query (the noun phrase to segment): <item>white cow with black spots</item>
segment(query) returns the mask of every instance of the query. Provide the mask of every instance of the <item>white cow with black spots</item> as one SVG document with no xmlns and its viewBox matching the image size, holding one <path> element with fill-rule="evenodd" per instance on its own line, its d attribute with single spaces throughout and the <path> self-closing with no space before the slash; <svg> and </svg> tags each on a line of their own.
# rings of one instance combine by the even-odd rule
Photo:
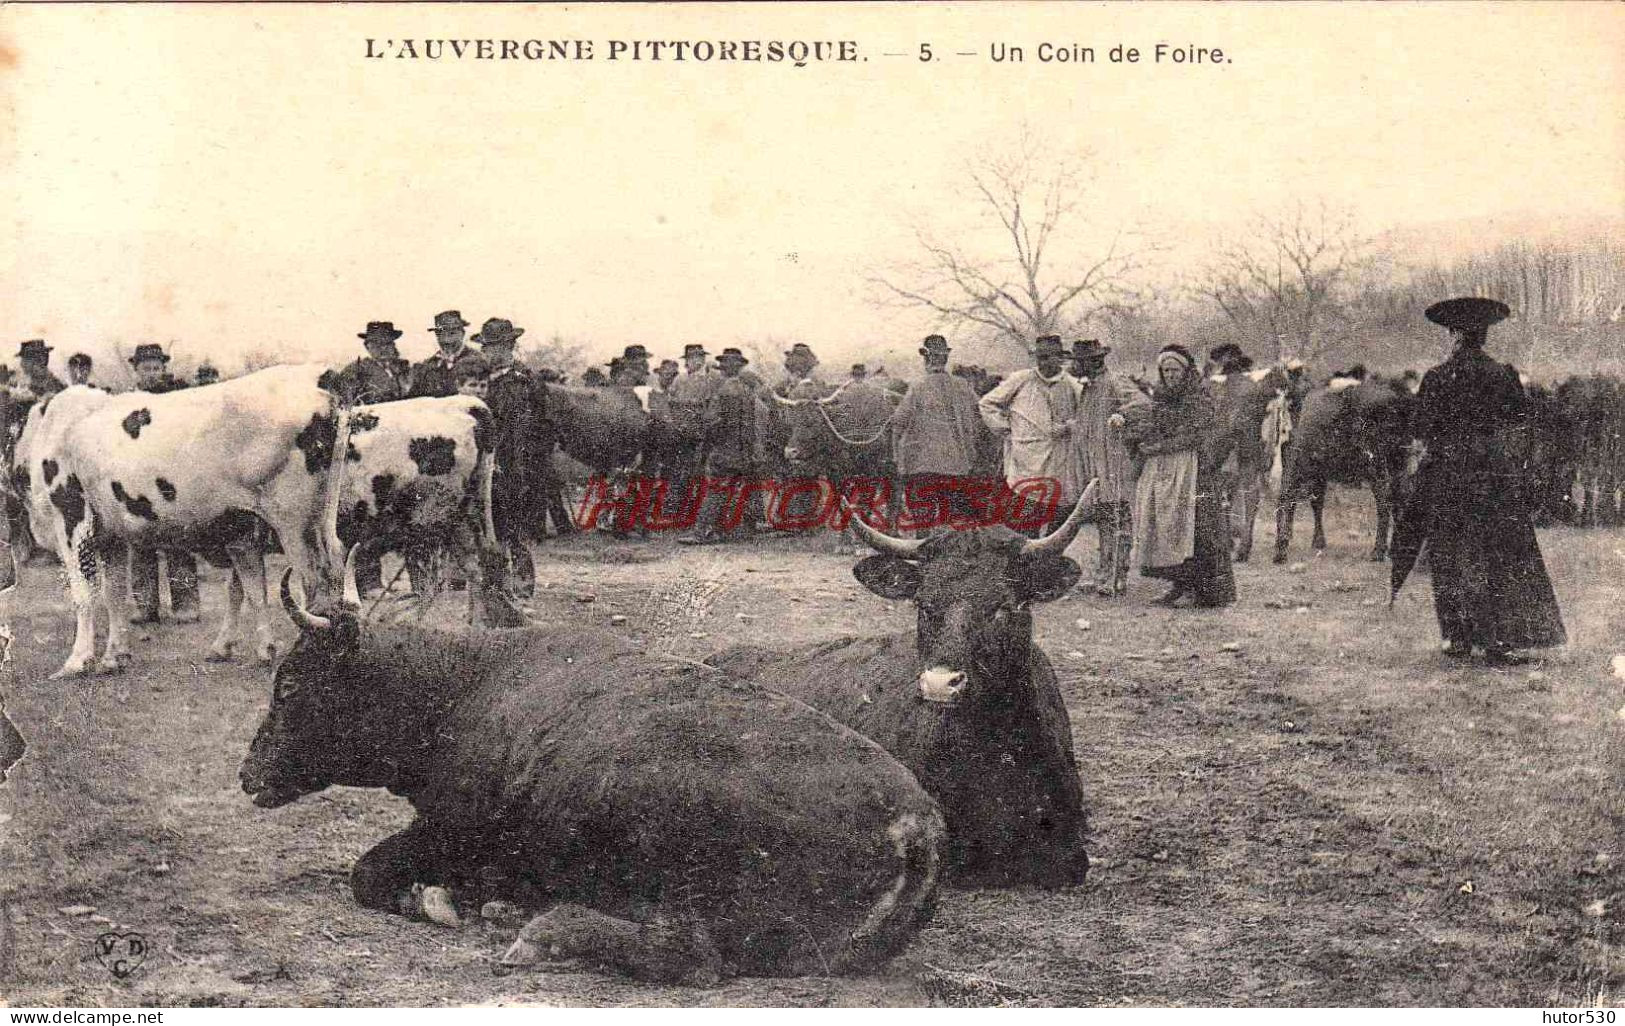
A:
<svg viewBox="0 0 1625 1026">
<path fill-rule="evenodd" d="M 54 547 L 66 570 L 78 620 L 72 652 L 53 679 L 87 672 L 95 656 L 94 609 L 97 582 L 110 624 L 100 670 L 117 670 L 128 663 L 125 549 L 130 545 L 200 550 L 225 548 L 258 621 L 258 658 L 268 662 L 272 655 L 258 519 L 275 531 L 289 560 L 309 590 L 319 588 L 338 553 L 334 540 L 321 533 L 332 518 L 326 502 L 337 495 L 329 480 L 335 443 L 348 432 L 348 420 L 317 382 L 324 369 L 319 364 L 275 367 L 209 386 L 161 394 L 134 392 L 114 396 L 83 386 L 70 387 L 33 409 L 20 458 L 30 481 L 30 515 L 39 537 Z M 237 602 L 228 600 L 226 618 L 209 654 L 214 659 L 229 658 L 237 628 Z"/>
<path fill-rule="evenodd" d="M 385 551 L 402 551 L 417 574 L 423 572 L 432 553 L 448 549 L 465 558 L 474 557 L 476 538 L 491 552 L 497 548 L 490 515 L 492 476 L 494 472 L 492 414 L 484 402 L 470 395 L 438 398 L 418 398 L 357 406 L 351 411 L 348 458 L 334 528 L 346 551 L 359 544 L 366 564 Z M 361 587 L 376 587 L 380 581 L 370 581 Z"/>
</svg>

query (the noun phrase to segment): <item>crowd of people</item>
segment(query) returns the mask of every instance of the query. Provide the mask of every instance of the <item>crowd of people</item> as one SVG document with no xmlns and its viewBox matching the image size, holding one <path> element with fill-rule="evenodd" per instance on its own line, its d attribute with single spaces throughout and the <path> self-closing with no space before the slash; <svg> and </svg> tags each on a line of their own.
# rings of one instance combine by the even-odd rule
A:
<svg viewBox="0 0 1625 1026">
<path fill-rule="evenodd" d="M 1109 371 L 1110 346 L 1083 338 L 1068 347 L 1058 334 L 1035 339 L 1030 366 L 981 387 L 949 368 L 952 346 L 935 333 L 921 341 L 921 375 L 906 386 L 857 363 L 839 386 L 822 379 L 814 350 L 799 342 L 784 353 L 784 379 L 769 387 L 735 346 L 714 357 L 697 342 L 655 366 L 646 347 L 637 343 L 581 380 L 631 392 L 666 443 L 644 468 L 686 497 L 694 481 L 741 481 L 763 473 L 773 398 L 792 403 L 878 391 L 889 399 L 883 425 L 898 481 L 907 493 L 938 495 L 950 514 L 974 517 L 971 492 L 945 485 L 989 474 L 1007 487 L 1038 479 L 1054 484 L 1057 522 L 1090 493 L 1098 536 L 1097 566 L 1086 586 L 1105 599 L 1125 594 L 1131 569 L 1169 584 L 1156 605 L 1218 607 L 1236 601 L 1219 417 L 1209 379 L 1251 370 L 1251 360 L 1234 344 L 1214 347 L 1204 368 L 1189 348 L 1173 343 L 1159 350 L 1153 382 Z M 1416 433 L 1428 449 L 1417 506 L 1433 545 L 1435 593 L 1447 652 L 1458 656 L 1478 648 L 1505 662 L 1513 649 L 1562 643 L 1563 629 L 1527 511 L 1507 501 L 1509 479 L 1523 470 L 1498 463 L 1498 432 L 1528 414 L 1517 372 L 1482 355 L 1487 330 L 1506 309 L 1486 299 L 1430 307 L 1428 316 L 1452 331 L 1457 353 L 1419 382 Z M 517 362 L 514 347 L 525 331 L 504 318 L 489 318 L 471 338 L 461 312 L 447 309 L 433 319 L 436 353 L 412 364 L 396 350 L 403 332 L 388 321 L 370 322 L 358 336 L 367 354 L 325 378 L 325 384 L 352 402 L 379 403 L 424 396 L 475 395 L 490 405 L 497 430 L 493 520 L 510 550 L 543 536 L 548 515 L 559 533 L 575 529 L 562 509 L 551 434 L 538 430 L 537 384 L 563 378 Z M 38 339 L 21 344 L 18 375 L 6 373 L 12 445 L 29 405 L 67 386 L 49 370 L 50 346 Z M 725 495 L 707 486 L 686 544 L 706 544 L 754 533 L 760 516 L 723 508 Z M 189 386 L 167 372 L 169 357 L 158 344 L 141 344 L 132 358 L 137 389 L 159 393 Z M 197 619 L 197 577 L 193 555 L 166 552 L 176 620 Z M 132 560 L 138 622 L 158 616 L 156 553 L 141 553 Z M 92 382 L 93 361 L 81 352 L 67 362 L 72 384 Z M 219 379 L 207 364 L 197 372 L 196 385 Z"/>
</svg>

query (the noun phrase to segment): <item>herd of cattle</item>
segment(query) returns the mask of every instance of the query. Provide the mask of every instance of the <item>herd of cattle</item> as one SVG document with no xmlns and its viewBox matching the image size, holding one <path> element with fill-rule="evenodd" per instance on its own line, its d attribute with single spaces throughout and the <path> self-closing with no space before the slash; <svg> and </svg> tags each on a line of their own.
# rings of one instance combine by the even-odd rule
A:
<svg viewBox="0 0 1625 1026">
<path fill-rule="evenodd" d="M 522 929 L 505 962 L 574 957 L 650 978 L 706 983 L 732 973 L 785 974 L 858 970 L 898 950 L 929 915 L 939 878 L 979 885 L 1070 886 L 1086 875 L 1085 806 L 1066 709 L 1048 658 L 1034 645 L 1031 606 L 1066 595 L 1082 572 L 1064 553 L 1091 507 L 1087 499 L 1047 537 L 1030 539 L 998 526 L 903 540 L 852 517 L 853 528 L 875 552 L 852 570 L 869 592 L 918 605 L 917 630 L 892 638 L 850 638 L 795 650 L 735 647 L 700 663 L 647 653 L 615 634 L 570 624 L 526 625 L 502 583 L 505 563 L 492 523 L 492 419 L 483 402 L 466 396 L 352 407 L 319 386 L 322 366 L 276 367 L 218 384 L 160 395 L 70 387 L 34 407 L 16 449 L 29 522 L 62 559 L 78 620 L 73 647 L 57 677 L 128 665 L 125 548 L 190 548 L 232 568 L 230 600 L 210 658 L 232 658 L 242 603 L 256 616 L 258 659 L 272 659 L 264 552 L 273 540 L 289 560 L 278 594 L 300 637 L 275 669 L 271 703 L 239 774 L 256 805 L 272 809 L 332 785 L 386 788 L 413 803 L 416 821 L 365 854 L 351 872 L 354 897 L 365 906 L 451 924 L 489 900 L 545 911 Z M 1328 481 L 1366 483 L 1378 497 L 1377 559 L 1384 555 L 1391 501 L 1405 489 L 1411 392 L 1400 382 L 1343 377 L 1297 395 L 1280 369 L 1211 379 L 1229 463 L 1239 558 L 1247 558 L 1260 495 L 1279 472 L 1277 560 L 1286 558 L 1294 500 L 1307 496 L 1316 510 L 1315 545 L 1325 545 L 1319 513 Z M 1620 520 L 1620 386 L 1600 378 L 1538 390 L 1528 436 L 1531 498 L 1552 517 L 1598 524 Z M 355 574 L 359 549 L 466 551 L 476 625 L 455 631 L 365 617 Z M 630 390 L 537 384 L 549 444 L 602 473 L 660 459 L 671 440 Z M 853 412 L 857 389 L 781 405 L 774 448 L 802 474 L 842 476 L 885 458 L 885 448 Z M 21 746 L 0 714 L 0 775 Z M 96 606 L 110 622 L 101 660 L 94 660 Z"/>
</svg>

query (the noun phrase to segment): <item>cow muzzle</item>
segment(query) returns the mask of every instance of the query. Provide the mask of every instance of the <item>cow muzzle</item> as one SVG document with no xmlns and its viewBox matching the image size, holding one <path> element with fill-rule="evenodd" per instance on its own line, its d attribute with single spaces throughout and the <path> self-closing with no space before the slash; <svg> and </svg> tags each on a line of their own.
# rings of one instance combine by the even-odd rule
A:
<svg viewBox="0 0 1625 1026">
<path fill-rule="evenodd" d="M 933 666 L 923 671 L 918 678 L 919 693 L 922 700 L 940 704 L 951 705 L 958 702 L 967 682 L 967 675 L 963 672 L 940 666 Z"/>
</svg>

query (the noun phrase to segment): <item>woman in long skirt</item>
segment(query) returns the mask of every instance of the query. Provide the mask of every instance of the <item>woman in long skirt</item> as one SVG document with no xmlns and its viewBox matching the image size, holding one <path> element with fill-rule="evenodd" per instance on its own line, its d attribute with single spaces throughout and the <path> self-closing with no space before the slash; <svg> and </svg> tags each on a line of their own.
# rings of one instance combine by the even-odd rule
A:
<svg viewBox="0 0 1625 1026">
<path fill-rule="evenodd" d="M 1172 607 L 1188 596 L 1196 606 L 1213 607 L 1232 604 L 1236 597 L 1230 554 L 1230 536 L 1223 510 L 1218 467 L 1212 457 L 1217 430 L 1215 405 L 1204 389 L 1194 356 L 1182 346 L 1168 345 L 1158 354 L 1159 385 L 1154 389 L 1149 410 L 1128 430 L 1133 452 L 1143 463 L 1136 486 L 1133 512 L 1134 550 L 1143 576 L 1166 579 L 1173 585 L 1155 604 Z"/>
<path fill-rule="evenodd" d="M 1511 314 L 1506 305 L 1490 299 L 1464 298 L 1433 304 L 1425 316 L 1450 330 L 1457 347 L 1449 358 L 1425 374 L 1415 407 L 1414 434 L 1426 444 L 1427 454 L 1421 468 L 1418 495 L 1425 521 L 1436 613 L 1448 656 L 1467 660 L 1476 645 L 1491 665 L 1516 665 L 1529 661 L 1514 650 L 1564 644 L 1567 633 L 1541 556 L 1528 501 L 1530 405 L 1514 366 L 1498 363 L 1484 353 L 1488 327 Z"/>
</svg>

